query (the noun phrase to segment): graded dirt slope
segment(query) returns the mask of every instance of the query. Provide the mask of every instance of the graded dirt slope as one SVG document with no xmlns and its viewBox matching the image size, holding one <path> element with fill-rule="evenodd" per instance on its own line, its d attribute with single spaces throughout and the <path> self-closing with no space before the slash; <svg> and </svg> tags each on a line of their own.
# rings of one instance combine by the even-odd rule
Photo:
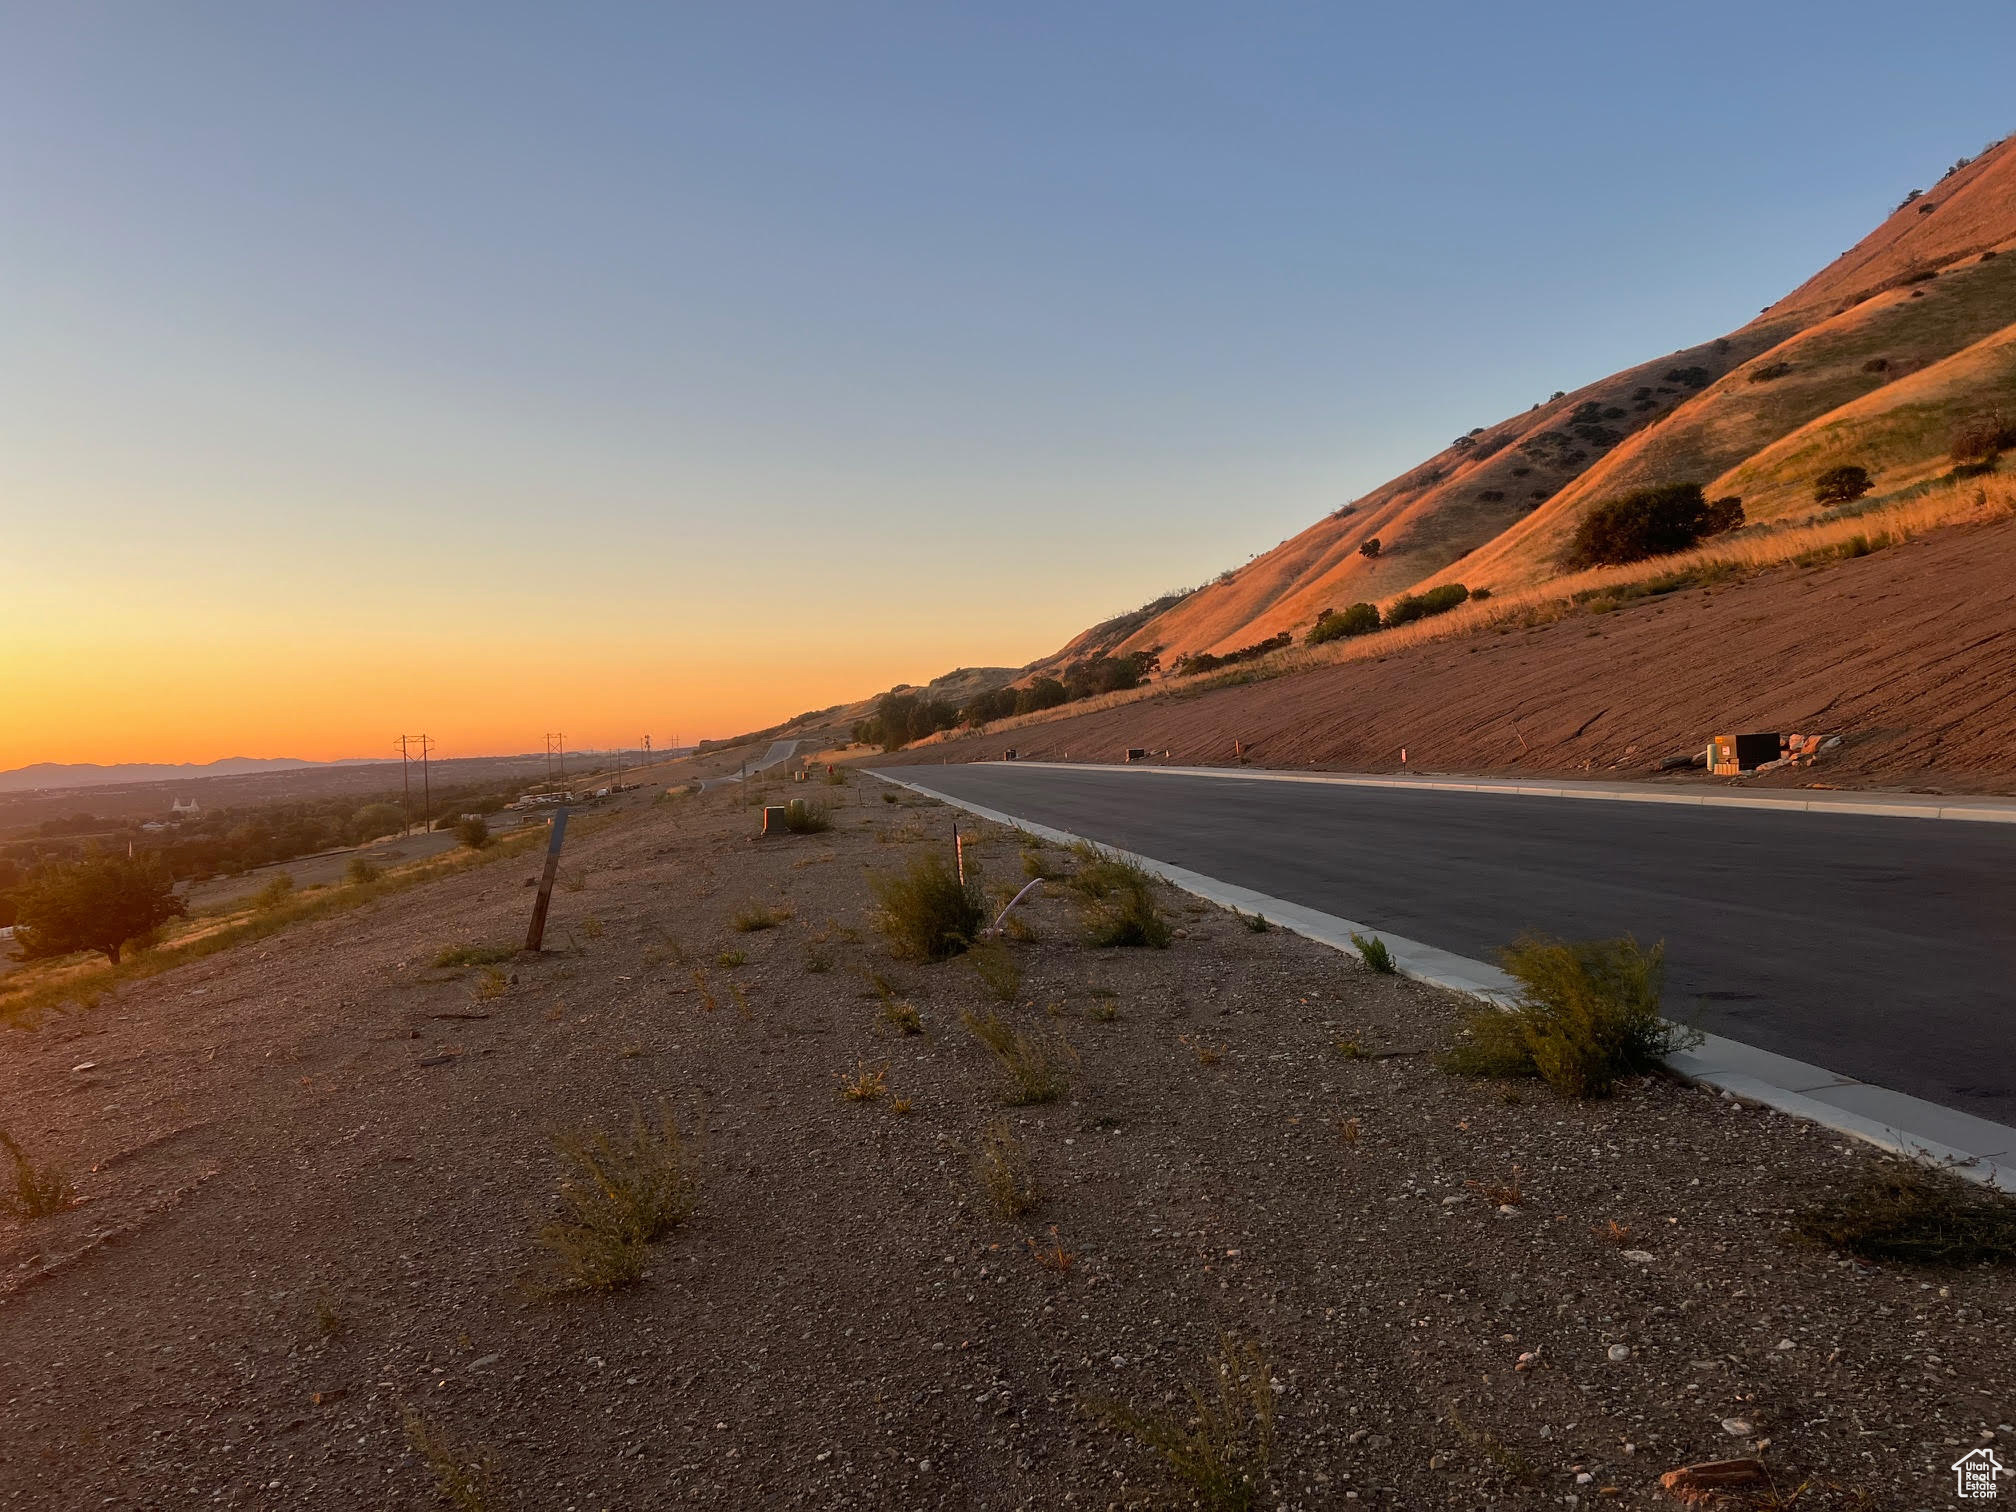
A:
<svg viewBox="0 0 2016 1512">
<path fill-rule="evenodd" d="M 1414 770 L 1554 774 L 1643 774 L 1663 756 L 1700 750 L 1710 734 L 1749 729 L 1846 734 L 1846 747 L 1820 767 L 1781 780 L 1963 791 L 2016 790 L 2016 523 L 1955 529 L 1828 567 L 1777 569 L 1731 585 L 1696 588 L 1529 628 L 1428 642 L 1379 657 L 1203 693 L 1154 698 L 1086 714 L 930 745 L 886 759 L 940 762 L 988 758 L 1010 743 L 1026 758 L 1118 761 L 1127 747 L 1148 748 L 1185 764 L 1230 763 L 1236 738 L 1255 765 L 1377 771 L 1397 769 L 1402 746 Z"/>
<path fill-rule="evenodd" d="M 586 838 L 553 905 L 553 954 L 511 962 L 498 991 L 430 963 L 443 944 L 511 938 L 528 900 L 505 866 L 129 987 L 91 1012 L 0 1040 L 0 1109 L 25 1147 L 73 1173 L 86 1203 L 28 1225 L 0 1216 L 0 1504 L 27 1512 L 119 1508 L 950 1509 L 1183 1506 L 1185 1492 L 1115 1416 L 1127 1408 L 1181 1433 L 1230 1333 L 1238 1342 L 1245 1433 L 1265 1403 L 1273 1453 L 1248 1461 L 1262 1508 L 1661 1506 L 1656 1478 L 1673 1465 L 1757 1453 L 1804 1512 L 1930 1505 L 1956 1449 L 2002 1431 L 2016 1382 L 2008 1351 L 1982 1346 L 2016 1301 L 2009 1273 L 1865 1265 L 1782 1236 L 1816 1195 L 1841 1191 L 1868 1158 L 1821 1131 L 1669 1080 L 1634 1080 L 1610 1103 L 1566 1105 L 1538 1087 L 1459 1081 L 1433 1067 L 1460 1003 L 1158 889 L 1180 933 L 1167 950 L 1092 951 L 1062 884 L 1030 904 L 1035 938 L 1011 946 L 1020 988 L 996 999 L 969 963 L 895 963 L 868 924 L 864 867 L 886 871 L 948 841 L 950 813 L 859 777 L 815 791 L 838 805 L 833 831 L 756 844 L 738 793 L 662 805 Z M 534 1230 L 556 1214 L 554 1129 L 614 1130 L 661 1104 L 675 1111 L 697 1156 L 698 1204 L 627 1290 L 540 1301 Z M 1050 1046 L 1069 1088 L 1051 1102 L 1008 1106 L 1002 1069 L 960 1019 L 984 1011 Z M 1007 1140 L 1038 1188 L 1027 1212 L 997 1212 L 975 1166 L 988 1140 Z M 1019 846 L 968 825 L 970 862 L 1019 884 Z M 790 917 L 742 934 L 730 918 L 754 899 Z M 917 1017 L 904 1034 L 865 979 L 872 971 Z M 880 1095 L 847 1101 L 840 1079 L 882 1073 Z"/>
</svg>

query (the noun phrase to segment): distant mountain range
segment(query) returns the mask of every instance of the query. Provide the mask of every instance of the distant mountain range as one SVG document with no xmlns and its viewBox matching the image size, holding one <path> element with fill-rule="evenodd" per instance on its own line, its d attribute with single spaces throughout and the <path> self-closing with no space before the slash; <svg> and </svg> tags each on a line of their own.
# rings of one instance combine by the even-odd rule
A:
<svg viewBox="0 0 2016 1512">
<path fill-rule="evenodd" d="M 105 765 L 93 763 L 37 763 L 0 773 L 0 792 L 58 790 L 249 774 L 295 769 L 366 764 L 379 758 L 350 758 L 332 762 L 316 762 L 295 758 L 259 758 L 233 757 L 202 764 L 132 763 Z"/>
</svg>

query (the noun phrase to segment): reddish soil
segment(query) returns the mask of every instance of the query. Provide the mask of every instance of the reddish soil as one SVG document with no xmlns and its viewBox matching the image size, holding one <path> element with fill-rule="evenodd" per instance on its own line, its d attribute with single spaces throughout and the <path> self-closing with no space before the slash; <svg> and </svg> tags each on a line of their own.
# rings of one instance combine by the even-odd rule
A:
<svg viewBox="0 0 2016 1512">
<path fill-rule="evenodd" d="M 1161 1465 L 1101 1408 L 1118 1400 L 1180 1426 L 1227 1330 L 1263 1351 L 1276 1437 L 1259 1507 L 1665 1506 L 1656 1477 L 1676 1464 L 1760 1453 L 1803 1512 L 1932 1505 L 1961 1450 L 2009 1434 L 2016 1285 L 2006 1271 L 1870 1267 L 1782 1237 L 1791 1214 L 1867 1160 L 1822 1131 L 1673 1081 L 1637 1081 L 1610 1103 L 1565 1105 L 1541 1089 L 1451 1079 L 1424 1054 L 1451 1036 L 1460 1002 L 1162 889 L 1179 932 L 1170 949 L 1097 951 L 1079 943 L 1077 902 L 1057 883 L 1034 902 L 1012 1001 L 996 1002 L 969 963 L 896 964 L 868 926 L 865 878 L 945 841 L 947 811 L 859 778 L 809 790 L 838 803 L 833 831 L 757 843 L 734 790 L 621 814 L 572 848 L 546 955 L 512 962 L 509 982 L 431 965 L 445 943 L 509 940 L 525 923 L 524 860 L 505 861 L 122 988 L 95 1008 L 0 1033 L 0 1109 L 33 1158 L 67 1167 L 85 1203 L 36 1221 L 0 1220 L 0 1507 L 357 1509 L 436 1506 L 443 1486 L 408 1440 L 412 1422 L 491 1474 L 455 1504 L 467 1509 L 1124 1507 L 1171 1500 Z M 522 1290 L 560 1170 L 548 1134 L 564 1127 L 616 1128 L 664 1100 L 699 1144 L 700 1204 L 628 1290 L 543 1302 Z M 1005 1107 L 1001 1070 L 960 1018 L 985 1010 L 1065 1048 L 1069 1091 L 1046 1105 Z M 1001 1217 L 976 1179 L 975 1150 L 991 1124 L 1018 1139 L 1043 1191 L 1033 1212 Z M 981 830 L 969 855 L 998 887 L 1022 880 L 1016 842 Z M 901 1033 L 864 977 L 892 976 L 922 1032 Z M 843 1101 L 836 1078 L 863 1065 L 886 1071 L 883 1097 Z M 792 915 L 776 927 L 738 934 L 730 919 L 756 898 Z"/>
<path fill-rule="evenodd" d="M 1253 765 L 1364 771 L 1398 770 L 1403 746 L 1411 771 L 1645 777 L 1662 757 L 1701 750 L 1710 734 L 1747 730 L 1843 734 L 1844 745 L 1813 768 L 1743 780 L 1747 783 L 1903 788 L 1942 792 L 2016 792 L 2016 520 L 1951 531 L 1826 567 L 1778 569 L 1726 585 L 1698 588 L 1531 628 L 1426 643 L 1385 656 L 1209 692 L 1152 699 L 1003 732 L 927 745 L 886 759 L 934 763 L 995 757 L 1008 744 L 1030 759 L 1115 762 L 1129 746 L 1147 748 L 1182 764 L 1229 764 L 1237 738 Z"/>
</svg>

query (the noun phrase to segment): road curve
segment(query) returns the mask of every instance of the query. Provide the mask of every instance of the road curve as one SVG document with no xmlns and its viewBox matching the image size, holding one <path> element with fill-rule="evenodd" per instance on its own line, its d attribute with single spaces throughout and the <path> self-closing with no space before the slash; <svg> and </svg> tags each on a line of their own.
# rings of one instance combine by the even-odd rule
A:
<svg viewBox="0 0 2016 1512">
<path fill-rule="evenodd" d="M 1530 796 L 1242 781 L 1111 768 L 1035 769 L 995 763 L 899 769 L 905 781 L 1483 960 L 1526 929 L 1584 938 L 1629 933 L 1668 944 L 1668 1013 L 1716 1033 L 2005 1124 L 2016 1120 L 2016 825 L 1709 807 L 1683 808 Z"/>
</svg>

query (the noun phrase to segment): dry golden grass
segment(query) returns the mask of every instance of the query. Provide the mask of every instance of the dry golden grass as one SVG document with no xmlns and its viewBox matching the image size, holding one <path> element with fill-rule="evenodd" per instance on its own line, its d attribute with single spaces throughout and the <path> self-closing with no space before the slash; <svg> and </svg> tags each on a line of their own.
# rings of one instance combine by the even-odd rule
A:
<svg viewBox="0 0 2016 1512">
<path fill-rule="evenodd" d="M 979 1014 L 967 1010 L 961 1017 L 970 1031 L 988 1047 L 1008 1076 L 1003 1100 L 1015 1106 L 1054 1102 L 1069 1089 L 1070 1070 L 1078 1061 L 1075 1053 L 1063 1038 L 1018 1030 L 994 1013 Z"/>
<path fill-rule="evenodd" d="M 639 1279 L 648 1263 L 649 1247 L 690 1215 L 698 1198 L 698 1161 L 666 1106 L 653 1121 L 634 1113 L 628 1134 L 615 1137 L 602 1130 L 555 1135 L 553 1145 L 568 1167 L 558 1190 L 563 1216 L 542 1226 L 536 1238 L 549 1257 L 549 1273 L 534 1289 L 542 1295 L 611 1290 Z"/>
<path fill-rule="evenodd" d="M 1222 1512 L 1240 1512 L 1260 1504 L 1274 1447 L 1274 1390 L 1269 1357 L 1260 1345 L 1226 1334 L 1202 1378 L 1187 1385 L 1187 1409 L 1145 1411 L 1109 1399 L 1088 1399 L 1087 1409 L 1150 1449 L 1192 1504 Z"/>
<path fill-rule="evenodd" d="M 975 1157 L 976 1171 L 982 1188 L 998 1215 L 1010 1219 L 1019 1217 L 1033 1209 L 1041 1199 L 1041 1190 L 1024 1147 L 1005 1120 L 997 1120 L 982 1131 Z"/>
</svg>

